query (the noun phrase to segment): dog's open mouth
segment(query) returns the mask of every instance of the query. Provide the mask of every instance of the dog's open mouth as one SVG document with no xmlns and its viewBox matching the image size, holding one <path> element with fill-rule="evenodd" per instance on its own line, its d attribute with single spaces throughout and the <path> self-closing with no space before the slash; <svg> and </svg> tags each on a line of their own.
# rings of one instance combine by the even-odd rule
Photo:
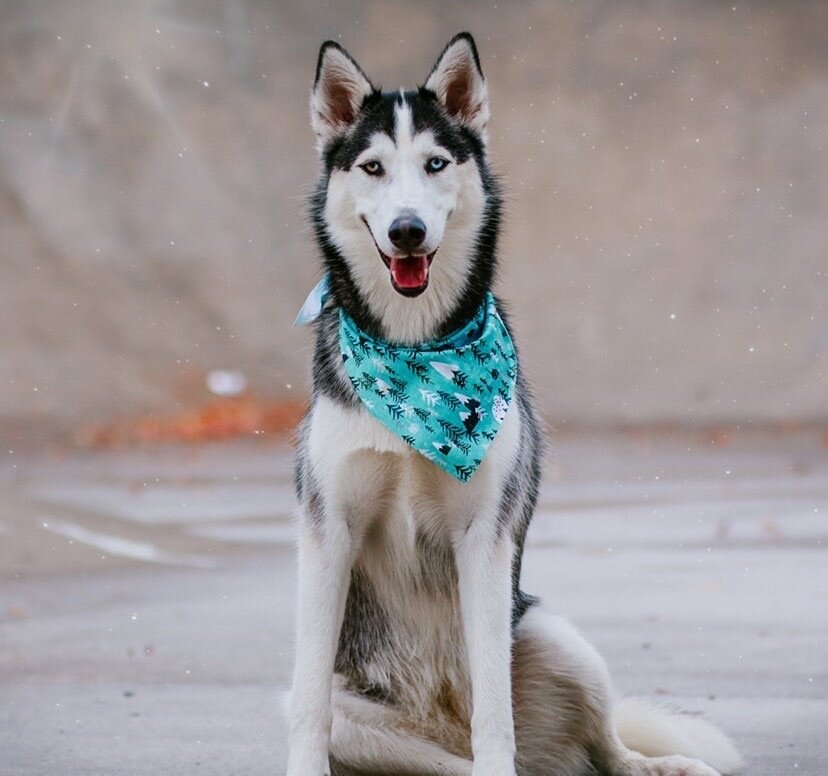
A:
<svg viewBox="0 0 828 776">
<path fill-rule="evenodd" d="M 382 260 L 389 269 L 392 285 L 397 292 L 405 296 L 414 297 L 424 292 L 428 285 L 430 267 L 437 250 L 429 254 L 413 255 L 402 257 L 392 257 L 388 256 L 378 249 Z"/>
<path fill-rule="evenodd" d="M 383 262 L 389 270 L 392 286 L 399 294 L 410 297 L 415 297 L 423 293 L 428 285 L 430 267 L 438 249 L 428 254 L 415 254 L 404 256 L 389 256 L 381 250 L 365 217 L 361 217 Z"/>
</svg>

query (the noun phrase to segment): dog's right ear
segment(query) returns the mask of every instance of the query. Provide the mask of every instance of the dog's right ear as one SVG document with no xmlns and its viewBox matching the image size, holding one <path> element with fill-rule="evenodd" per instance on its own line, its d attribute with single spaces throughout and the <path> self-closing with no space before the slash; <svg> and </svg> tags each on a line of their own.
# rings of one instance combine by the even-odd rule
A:
<svg viewBox="0 0 828 776">
<path fill-rule="evenodd" d="M 474 40 L 470 33 L 462 32 L 452 38 L 436 62 L 425 84 L 425 88 L 433 92 L 454 119 L 476 131 L 486 145 L 486 128 L 489 117 L 489 108 L 487 87 Z"/>
<path fill-rule="evenodd" d="M 324 42 L 320 49 L 315 78 L 311 96 L 311 125 L 317 136 L 317 146 L 321 152 L 330 139 L 346 131 L 356 118 L 365 98 L 374 91 L 374 87 L 356 62 L 340 45 L 333 41 Z"/>
</svg>

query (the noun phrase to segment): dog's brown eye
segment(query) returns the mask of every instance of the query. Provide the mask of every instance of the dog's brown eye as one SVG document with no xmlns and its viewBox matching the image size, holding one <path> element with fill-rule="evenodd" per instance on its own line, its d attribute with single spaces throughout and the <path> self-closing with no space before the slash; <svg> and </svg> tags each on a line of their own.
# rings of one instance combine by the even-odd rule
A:
<svg viewBox="0 0 828 776">
<path fill-rule="evenodd" d="M 382 176 L 384 172 L 384 169 L 379 161 L 371 160 L 359 166 L 366 174 L 377 177 Z"/>
<path fill-rule="evenodd" d="M 449 163 L 445 158 L 439 157 L 433 157 L 428 159 L 425 166 L 426 172 L 431 173 L 436 173 L 441 171 L 447 167 Z"/>
</svg>

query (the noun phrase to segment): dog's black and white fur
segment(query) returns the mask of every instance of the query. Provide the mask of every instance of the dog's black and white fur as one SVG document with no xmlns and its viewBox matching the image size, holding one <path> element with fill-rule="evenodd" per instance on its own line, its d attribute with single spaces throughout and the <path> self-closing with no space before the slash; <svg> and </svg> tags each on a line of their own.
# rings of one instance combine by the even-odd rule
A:
<svg viewBox="0 0 828 776">
<path fill-rule="evenodd" d="M 699 719 L 675 716 L 642 702 L 614 703 L 604 662 L 567 622 L 547 614 L 519 588 L 523 542 L 537 498 L 542 440 L 528 388 L 520 375 L 514 401 L 482 465 L 467 484 L 457 482 L 398 438 L 365 411 L 344 372 L 338 342 L 338 310 L 342 306 L 365 333 L 409 345 L 442 336 L 467 322 L 481 304 L 494 279 L 501 198 L 486 158 L 487 90 L 472 36 L 461 33 L 449 43 L 421 89 L 381 93 L 340 45 L 330 42 L 321 47 L 310 105 L 323 171 L 312 201 L 313 224 L 331 285 L 332 301 L 317 322 L 312 405 L 298 435 L 297 486 L 300 505 L 298 643 L 290 716 L 288 776 L 335 774 L 447 774 L 485 776 L 576 774 L 652 774 L 706 776 L 739 768 L 739 756 L 724 735 Z"/>
</svg>

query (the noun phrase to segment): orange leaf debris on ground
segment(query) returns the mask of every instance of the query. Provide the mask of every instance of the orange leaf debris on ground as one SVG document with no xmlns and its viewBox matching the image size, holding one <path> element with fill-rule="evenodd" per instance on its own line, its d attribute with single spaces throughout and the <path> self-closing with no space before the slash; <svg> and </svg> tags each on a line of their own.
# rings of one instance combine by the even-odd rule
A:
<svg viewBox="0 0 828 776">
<path fill-rule="evenodd" d="M 117 446 L 138 443 L 181 442 L 193 443 L 257 435 L 286 435 L 295 428 L 305 411 L 307 402 L 295 400 L 281 400 L 261 401 L 248 396 L 216 398 L 200 406 L 175 415 L 160 417 L 149 417 L 82 428 L 76 436 L 76 442 L 83 446 Z"/>
</svg>

